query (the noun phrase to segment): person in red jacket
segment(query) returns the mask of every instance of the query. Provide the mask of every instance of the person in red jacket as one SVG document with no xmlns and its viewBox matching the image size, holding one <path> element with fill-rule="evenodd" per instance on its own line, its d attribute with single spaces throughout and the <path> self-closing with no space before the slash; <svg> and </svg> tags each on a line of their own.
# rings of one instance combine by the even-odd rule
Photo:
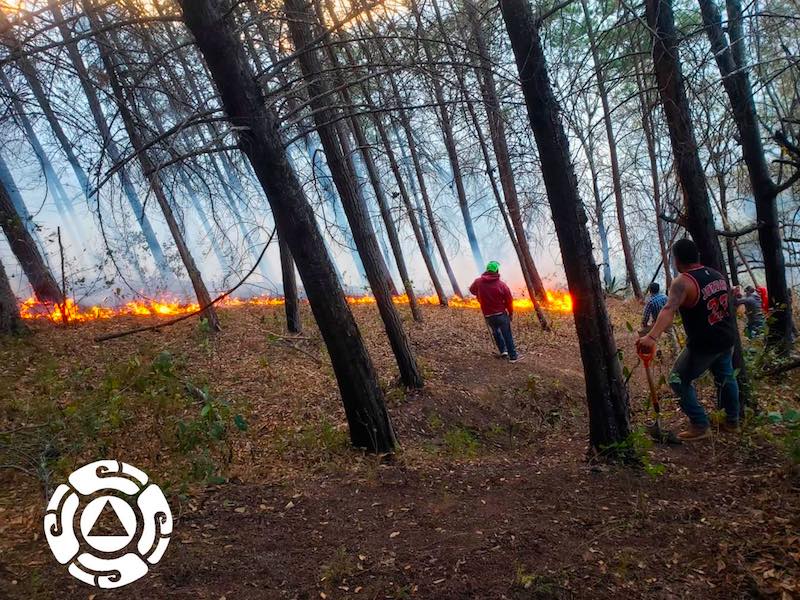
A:
<svg viewBox="0 0 800 600">
<path fill-rule="evenodd" d="M 484 316 L 500 353 L 501 357 L 508 358 L 510 362 L 517 362 L 520 358 L 516 350 L 511 329 L 511 322 L 513 318 L 513 298 L 510 288 L 500 279 L 499 270 L 499 263 L 492 261 L 487 264 L 486 271 L 471 284 L 469 291 L 477 298 Z"/>
</svg>

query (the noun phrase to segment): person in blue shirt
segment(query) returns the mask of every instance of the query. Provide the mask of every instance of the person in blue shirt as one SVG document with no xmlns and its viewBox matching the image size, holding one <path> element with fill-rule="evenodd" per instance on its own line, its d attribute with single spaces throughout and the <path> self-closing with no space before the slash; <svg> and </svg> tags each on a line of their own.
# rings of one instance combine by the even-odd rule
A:
<svg viewBox="0 0 800 600">
<path fill-rule="evenodd" d="M 661 310 L 667 303 L 667 296 L 660 292 L 660 287 L 658 283 L 654 282 L 649 285 L 648 290 L 650 295 L 645 306 L 642 319 L 642 329 L 650 327 L 650 321 L 655 322 Z"/>
<path fill-rule="evenodd" d="M 657 319 L 660 312 L 666 304 L 668 299 L 666 295 L 660 292 L 660 285 L 654 281 L 648 288 L 649 295 L 643 313 L 640 335 L 645 335 L 650 329 Z M 669 342 L 671 352 L 675 357 L 680 349 L 674 329 L 671 325 L 666 331 Z"/>
</svg>

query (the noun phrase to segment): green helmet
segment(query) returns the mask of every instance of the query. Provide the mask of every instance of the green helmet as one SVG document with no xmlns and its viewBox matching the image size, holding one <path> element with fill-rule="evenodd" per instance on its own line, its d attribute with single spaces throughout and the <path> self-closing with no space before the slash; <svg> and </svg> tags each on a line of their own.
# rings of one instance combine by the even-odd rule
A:
<svg viewBox="0 0 800 600">
<path fill-rule="evenodd" d="M 496 261 L 490 261 L 487 265 L 486 267 L 486 271 L 492 273 L 498 273 L 499 271 L 500 266 L 498 262 Z"/>
</svg>

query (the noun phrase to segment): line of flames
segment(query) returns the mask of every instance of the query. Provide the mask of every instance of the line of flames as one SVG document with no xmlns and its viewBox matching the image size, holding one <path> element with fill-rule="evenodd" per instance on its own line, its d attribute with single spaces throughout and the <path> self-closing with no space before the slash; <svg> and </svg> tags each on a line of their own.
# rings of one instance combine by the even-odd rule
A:
<svg viewBox="0 0 800 600">
<path fill-rule="evenodd" d="M 121 316 L 177 316 L 198 311 L 200 307 L 197 303 L 183 303 L 176 300 L 147 300 L 131 301 L 116 307 L 99 306 L 81 307 L 70 298 L 63 304 L 43 303 L 32 297 L 24 301 L 20 306 L 20 313 L 23 319 L 48 320 L 58 323 L 103 320 Z M 257 296 L 246 299 L 227 297 L 216 304 L 221 307 L 261 306 L 281 306 L 285 303 L 283 297 L 265 296 Z M 572 312 L 572 299 L 567 291 L 547 291 L 548 302 L 543 305 L 549 310 L 559 312 Z M 454 296 L 448 299 L 449 306 L 458 308 L 479 309 L 478 299 Z M 374 296 L 347 296 L 348 302 L 354 305 L 375 304 Z M 514 308 L 521 311 L 532 310 L 533 304 L 529 298 L 514 299 Z M 418 297 L 419 305 L 439 305 L 438 296 Z M 394 302 L 399 305 L 408 304 L 409 300 L 406 295 L 393 297 Z"/>
</svg>

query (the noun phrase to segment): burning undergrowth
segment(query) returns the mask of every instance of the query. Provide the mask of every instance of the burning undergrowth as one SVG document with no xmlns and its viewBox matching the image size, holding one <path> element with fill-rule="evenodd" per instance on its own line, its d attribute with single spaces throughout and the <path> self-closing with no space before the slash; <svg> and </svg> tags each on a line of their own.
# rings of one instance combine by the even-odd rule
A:
<svg viewBox="0 0 800 600">
<path fill-rule="evenodd" d="M 21 317 L 28 320 L 49 320 L 56 323 L 71 323 L 110 319 L 122 316 L 179 316 L 199 312 L 200 306 L 196 303 L 187 302 L 172 298 L 150 299 L 136 300 L 114 305 L 99 305 L 83 306 L 70 299 L 61 304 L 42 302 L 31 296 L 20 304 Z M 222 308 L 283 306 L 284 298 L 277 296 L 257 296 L 246 298 L 227 296 L 216 304 Z M 573 302 L 569 292 L 562 290 L 548 290 L 544 307 L 550 311 L 568 313 L 572 312 Z M 449 306 L 456 308 L 479 309 L 478 299 L 453 296 L 448 301 Z M 350 305 L 368 305 L 375 304 L 375 297 L 365 296 L 346 296 Z M 515 310 L 528 311 L 533 309 L 533 304 L 529 298 L 518 298 L 514 300 Z M 419 305 L 430 306 L 439 306 L 439 299 L 435 296 L 425 296 L 418 298 Z M 406 305 L 410 302 L 407 295 L 394 296 L 395 305 Z"/>
</svg>

